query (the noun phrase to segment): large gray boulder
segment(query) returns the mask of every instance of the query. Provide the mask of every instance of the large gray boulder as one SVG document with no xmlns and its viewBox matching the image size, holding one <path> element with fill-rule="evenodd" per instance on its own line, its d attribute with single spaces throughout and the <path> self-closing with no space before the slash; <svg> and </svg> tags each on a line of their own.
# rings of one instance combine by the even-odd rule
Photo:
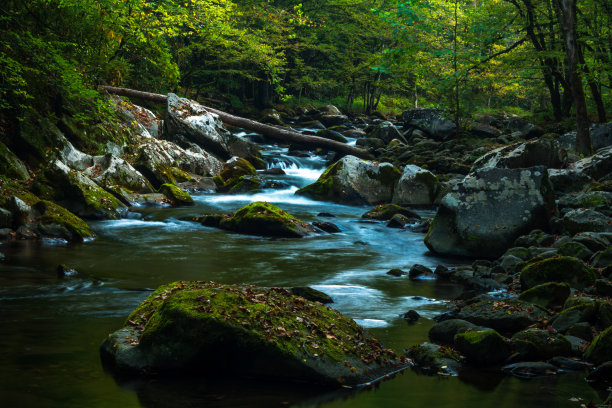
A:
<svg viewBox="0 0 612 408">
<path fill-rule="evenodd" d="M 484 168 L 469 175 L 449 193 L 443 197 L 437 213 L 425 238 L 425 243 L 429 249 L 437 253 L 460 256 L 494 258 L 504 253 L 519 236 L 537 228 L 546 228 L 550 217 L 555 207 L 553 190 L 544 167 L 534 167 L 527 169 L 512 169 Z"/>
<path fill-rule="evenodd" d="M 592 124 L 590 130 L 590 135 L 593 149 L 596 151 L 602 148 L 612 146 L 612 121 L 605 124 Z M 567 149 L 574 149 L 576 141 L 576 131 L 572 131 L 564 134 L 558 138 L 560 144 Z"/>
<path fill-rule="evenodd" d="M 368 137 L 381 139 L 385 144 L 387 144 L 396 138 L 404 143 L 408 143 L 404 137 L 397 127 L 392 123 L 388 121 L 384 121 L 377 124 L 367 131 Z"/>
<path fill-rule="evenodd" d="M 83 174 L 89 177 L 102 187 L 120 186 L 137 193 L 146 194 L 155 192 L 152 185 L 145 177 L 130 164 L 124 160 L 109 154 L 101 156 L 95 156 L 93 165 L 85 170 Z"/>
<path fill-rule="evenodd" d="M 359 205 L 374 205 L 390 202 L 393 196 L 394 189 L 401 175 L 399 169 L 389 163 L 378 164 L 360 159 L 354 156 L 347 156 L 328 167 L 315 183 L 309 185 L 297 191 L 296 194 L 310 197 L 314 199 Z"/>
<path fill-rule="evenodd" d="M 592 156 L 580 160 L 570 164 L 569 169 L 577 173 L 584 174 L 594 179 L 598 179 L 612 173 L 612 146 L 610 146 L 599 150 Z"/>
<path fill-rule="evenodd" d="M 495 149 L 476 160 L 473 165 L 471 171 L 483 168 L 493 167 L 498 168 L 526 168 L 541 165 L 551 168 L 557 168 L 563 166 L 567 161 L 567 154 L 565 149 L 560 148 L 555 141 L 548 139 L 539 139 L 523 143 L 518 143 L 502 147 Z"/>
<path fill-rule="evenodd" d="M 174 141 L 174 136 L 179 135 L 194 143 L 222 159 L 226 160 L 232 157 L 227 139 L 227 131 L 223 129 L 221 121 L 217 115 L 209 112 L 201 105 L 191 100 L 184 98 L 180 98 L 176 94 L 168 93 L 167 118 L 164 125 L 166 126 L 164 137 L 169 140 Z"/>
<path fill-rule="evenodd" d="M 421 168 L 415 165 L 407 165 L 404 170 L 401 177 L 398 182 L 393 195 L 392 202 L 399 205 L 432 205 L 440 188 L 440 183 L 434 174 L 427 170 Z"/>
</svg>

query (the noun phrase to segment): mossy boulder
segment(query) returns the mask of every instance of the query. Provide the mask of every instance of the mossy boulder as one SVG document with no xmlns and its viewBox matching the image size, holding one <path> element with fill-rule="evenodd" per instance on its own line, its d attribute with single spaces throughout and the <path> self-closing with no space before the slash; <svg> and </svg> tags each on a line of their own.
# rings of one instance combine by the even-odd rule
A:
<svg viewBox="0 0 612 408">
<path fill-rule="evenodd" d="M 211 282 L 190 282 L 182 281 L 161 286 L 136 308 L 127 319 L 125 327 L 109 336 L 101 345 L 101 355 L 118 369 L 130 372 L 185 374 L 193 371 L 214 377 L 225 376 L 232 377 L 241 376 L 302 381 L 330 386 L 350 386 L 372 381 L 387 373 L 398 371 L 405 366 L 392 350 L 385 348 L 352 320 L 321 304 L 293 295 L 285 289 L 250 286 L 224 285 Z"/>
<path fill-rule="evenodd" d="M 418 370 L 430 374 L 434 374 L 449 375 L 458 370 L 460 366 L 460 354 L 448 347 L 430 343 L 424 343 L 413 346 L 406 350 L 406 355 L 413 360 Z"/>
<path fill-rule="evenodd" d="M 588 361 L 592 362 L 596 364 L 601 364 L 607 361 L 612 361 L 612 327 L 610 327 L 600 333 L 593 341 L 584 354 L 584 358 Z"/>
<path fill-rule="evenodd" d="M 401 177 L 399 180 L 392 199 L 393 203 L 401 205 L 432 205 L 440 189 L 440 183 L 435 175 L 428 170 L 419 167 L 415 165 L 406 165 Z"/>
<path fill-rule="evenodd" d="M 39 215 L 38 220 L 38 224 L 36 228 L 42 236 L 64 239 L 70 242 L 80 242 L 87 238 L 91 238 L 95 236 L 93 230 L 81 219 L 66 209 L 50 201 L 42 200 L 35 204 L 33 208 Z"/>
<path fill-rule="evenodd" d="M 71 169 L 57 159 L 49 167 L 39 174 L 33 186 L 34 193 L 45 199 L 55 202 L 80 217 L 87 219 L 116 219 L 120 217 L 120 213 L 125 207 L 119 200 L 78 171 Z"/>
<path fill-rule="evenodd" d="M 166 183 L 160 187 L 159 192 L 163 194 L 172 204 L 174 206 L 190 206 L 195 204 L 190 194 L 183 190 L 179 187 L 175 185 Z"/>
<path fill-rule="evenodd" d="M 558 250 L 558 254 L 562 256 L 566 256 L 575 257 L 580 259 L 586 261 L 593 255 L 593 252 L 587 247 L 584 244 L 569 240 L 571 241 L 566 242 L 559 246 Z"/>
<path fill-rule="evenodd" d="M 4 143 L 0 142 L 0 174 L 9 177 L 22 180 L 26 180 L 30 177 L 27 169 L 25 165 Z"/>
<path fill-rule="evenodd" d="M 521 293 L 518 298 L 524 301 L 549 309 L 555 307 L 562 306 L 570 294 L 570 286 L 566 283 L 548 282 L 543 284 L 537 285 Z"/>
<path fill-rule="evenodd" d="M 487 329 L 476 325 L 468 321 L 460 319 L 449 319 L 438 323 L 431 327 L 428 336 L 431 341 L 442 344 L 453 345 L 455 336 L 468 330 L 478 330 Z"/>
<path fill-rule="evenodd" d="M 375 209 L 370 210 L 362 215 L 362 218 L 376 220 L 390 220 L 394 215 L 399 214 L 403 215 L 409 218 L 418 219 L 422 218 L 415 212 L 407 208 L 400 206 L 396 204 L 381 204 L 374 208 Z"/>
<path fill-rule="evenodd" d="M 592 268 L 590 267 L 581 260 L 577 258 L 564 256 L 557 256 L 527 264 L 520 272 L 520 279 L 522 287 L 525 289 L 531 288 L 539 284 L 550 282 L 564 282 L 577 289 L 581 289 L 594 283 L 596 279 L 596 275 Z"/>
<path fill-rule="evenodd" d="M 266 202 L 254 202 L 241 208 L 233 214 L 225 215 L 204 216 L 201 221 L 203 225 L 215 227 L 241 233 L 254 235 L 280 237 L 294 238 L 303 237 L 316 230 L 313 227 L 274 205 Z"/>
<path fill-rule="evenodd" d="M 514 351 L 518 354 L 517 359 L 528 361 L 531 360 L 545 360 L 557 356 L 570 356 L 572 351 L 571 343 L 563 336 L 559 334 L 555 334 L 551 333 L 546 330 L 534 329 L 529 329 L 519 332 L 512 336 L 512 342 Z"/>
<path fill-rule="evenodd" d="M 217 191 L 222 192 L 239 193 L 256 191 L 260 189 L 261 181 L 256 175 L 256 169 L 248 160 L 241 158 L 234 158 L 226 163 L 220 173 L 214 177 L 214 181 L 217 186 Z"/>
<path fill-rule="evenodd" d="M 595 323 L 598 306 L 597 302 L 590 302 L 581 304 L 580 304 L 566 308 L 557 315 L 555 317 L 551 324 L 554 329 L 561 332 L 564 332 L 571 327 L 578 323 L 584 322 Z"/>
<path fill-rule="evenodd" d="M 596 267 L 601 267 L 599 268 L 607 267 L 612 265 L 612 246 L 598 252 L 593 256 L 591 260 L 591 264 Z"/>
<path fill-rule="evenodd" d="M 459 352 L 467 357 L 468 362 L 477 365 L 491 365 L 499 363 L 507 359 L 510 354 L 510 348 L 505 338 L 496 331 L 491 329 L 486 330 L 470 330 L 460 333 L 455 336 L 455 347 Z"/>
<path fill-rule="evenodd" d="M 399 169 L 389 163 L 378 164 L 360 159 L 353 156 L 347 156 L 328 167 L 315 183 L 306 186 L 297 191 L 296 194 L 306 196 L 317 200 L 338 202 L 347 204 L 364 205 L 373 205 L 390 202 L 396 185 L 401 175 Z"/>
<path fill-rule="evenodd" d="M 484 300 L 467 305 L 457 314 L 457 318 L 469 321 L 477 325 L 492 328 L 502 333 L 514 333 L 524 329 L 538 322 L 538 320 L 547 317 L 547 313 L 536 306 L 529 303 L 513 299 L 506 300 Z"/>
</svg>

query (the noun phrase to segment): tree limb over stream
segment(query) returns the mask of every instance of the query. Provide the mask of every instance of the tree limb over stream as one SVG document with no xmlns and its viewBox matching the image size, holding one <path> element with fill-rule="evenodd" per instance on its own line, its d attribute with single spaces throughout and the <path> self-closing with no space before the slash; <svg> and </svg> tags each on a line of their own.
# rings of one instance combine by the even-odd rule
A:
<svg viewBox="0 0 612 408">
<path fill-rule="evenodd" d="M 232 115 L 216 109 L 204 106 L 206 110 L 217 115 L 225 124 L 242 128 L 259 133 L 271 139 L 287 143 L 296 143 L 315 148 L 322 148 L 343 154 L 352 155 L 364 159 L 374 159 L 373 155 L 363 149 L 340 142 L 317 136 L 305 135 L 287 129 L 279 128 L 241 117 Z M 168 98 L 166 95 L 146 92 L 125 88 L 106 86 L 100 86 L 99 89 L 116 95 L 147 100 L 160 103 L 166 103 Z"/>
</svg>

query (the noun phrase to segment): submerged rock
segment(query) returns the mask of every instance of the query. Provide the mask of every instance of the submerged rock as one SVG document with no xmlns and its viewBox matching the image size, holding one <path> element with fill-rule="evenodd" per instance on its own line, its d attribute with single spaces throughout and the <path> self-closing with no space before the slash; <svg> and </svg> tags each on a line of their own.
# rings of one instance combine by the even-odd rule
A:
<svg viewBox="0 0 612 408">
<path fill-rule="evenodd" d="M 201 221 L 203 225 L 216 227 L 236 232 L 254 235 L 280 237 L 296 238 L 303 237 L 316 230 L 313 227 L 272 204 L 265 202 L 254 202 L 241 208 L 232 215 L 211 215 L 203 217 Z"/>
<path fill-rule="evenodd" d="M 558 371 L 557 367 L 551 364 L 544 362 L 539 362 L 521 362 L 508 365 L 504 366 L 501 370 L 504 372 L 520 378 L 525 378 L 525 379 L 537 377 L 552 375 L 556 374 Z"/>
<path fill-rule="evenodd" d="M 285 289 L 248 286 L 225 285 L 209 282 L 175 282 L 161 287 L 149 296 L 128 318 L 124 328 L 110 335 L 101 345 L 101 356 L 120 370 L 142 373 L 187 373 L 195 371 L 208 376 L 251 376 L 310 382 L 330 386 L 351 386 L 369 382 L 405 367 L 392 350 L 386 349 L 352 320 L 325 306 L 293 295 Z"/>
<path fill-rule="evenodd" d="M 361 205 L 366 204 L 376 204 L 390 202 L 392 197 L 395 186 L 401 174 L 397 168 L 388 163 L 376 164 L 372 162 L 362 160 L 353 156 L 346 156 L 326 169 L 316 182 L 298 190 L 295 194 L 304 195 L 319 200 Z"/>
<path fill-rule="evenodd" d="M 500 256 L 519 236 L 534 229 L 547 227 L 550 216 L 555 206 L 553 190 L 544 167 L 536 167 L 528 169 L 510 169 L 484 168 L 469 175 L 449 193 L 443 197 L 437 213 L 425 238 L 425 243 L 429 249 L 437 253 L 462 256 L 491 258 Z"/>
</svg>

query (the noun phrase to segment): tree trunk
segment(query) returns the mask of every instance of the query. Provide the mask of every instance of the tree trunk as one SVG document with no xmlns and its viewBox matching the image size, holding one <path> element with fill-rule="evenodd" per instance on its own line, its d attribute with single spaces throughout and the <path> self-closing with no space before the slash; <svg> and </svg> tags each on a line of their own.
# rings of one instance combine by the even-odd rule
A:
<svg viewBox="0 0 612 408">
<path fill-rule="evenodd" d="M 567 55 L 570 74 L 570 79 L 576 114 L 577 133 L 576 144 L 576 152 L 587 155 L 592 153 L 592 149 L 589 128 L 587 108 L 581 77 L 578 71 L 578 64 L 579 60 L 576 30 L 576 15 L 575 0 L 559 0 L 560 5 L 563 12 L 563 29 L 565 37 Z"/>
<path fill-rule="evenodd" d="M 254 131 L 272 139 L 290 143 L 297 143 L 315 148 L 319 147 L 340 153 L 354 156 L 365 159 L 374 159 L 373 155 L 363 149 L 336 141 L 316 136 L 305 135 L 289 130 L 268 125 L 248 119 L 232 115 L 219 110 L 204 106 L 206 110 L 217 115 L 226 124 Z M 160 103 L 167 103 L 167 96 L 159 94 L 144 92 L 125 88 L 121 88 L 106 86 L 101 86 L 98 88 L 112 94 L 147 100 Z"/>
<path fill-rule="evenodd" d="M 578 55 L 580 63 L 584 70 L 587 76 L 587 82 L 591 91 L 592 96 L 597 108 L 598 118 L 598 122 L 602 123 L 606 123 L 606 111 L 603 102 L 601 92 L 597 84 L 593 79 L 590 73 L 588 66 L 585 61 L 584 55 L 582 49 L 578 46 Z"/>
</svg>

